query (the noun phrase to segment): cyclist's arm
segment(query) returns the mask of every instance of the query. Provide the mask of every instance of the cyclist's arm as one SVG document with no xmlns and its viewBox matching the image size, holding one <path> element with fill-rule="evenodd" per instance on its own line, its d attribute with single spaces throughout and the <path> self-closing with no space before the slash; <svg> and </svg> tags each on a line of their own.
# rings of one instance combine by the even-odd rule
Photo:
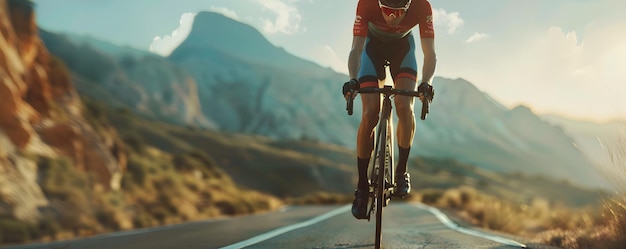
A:
<svg viewBox="0 0 626 249">
<path fill-rule="evenodd" d="M 424 56 L 424 59 L 422 71 L 422 82 L 427 82 L 432 85 L 432 79 L 433 79 L 436 66 L 436 56 L 435 49 L 434 38 L 421 38 L 421 45 Z"/>
<path fill-rule="evenodd" d="M 366 38 L 367 37 L 359 36 L 353 36 L 352 48 L 351 49 L 348 60 L 348 66 L 350 79 L 356 79 L 358 75 L 358 72 L 360 67 L 360 63 L 361 55 L 363 51 Z"/>
</svg>

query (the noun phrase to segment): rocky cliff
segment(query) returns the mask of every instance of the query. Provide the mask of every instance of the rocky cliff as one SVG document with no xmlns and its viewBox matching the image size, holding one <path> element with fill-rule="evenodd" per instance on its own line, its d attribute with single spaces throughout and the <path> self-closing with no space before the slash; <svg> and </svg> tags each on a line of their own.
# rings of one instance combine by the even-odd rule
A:
<svg viewBox="0 0 626 249">
<path fill-rule="evenodd" d="M 38 162 L 40 158 L 68 158 L 78 169 L 95 173 L 94 186 L 109 189 L 119 188 L 121 175 L 125 167 L 125 158 L 113 130 L 104 128 L 97 132 L 85 120 L 82 113 L 84 108 L 79 97 L 71 84 L 69 74 L 63 63 L 49 54 L 39 37 L 32 2 L 24 0 L 0 0 L 0 216 L 13 216 L 22 220 L 35 220 L 40 215 L 39 210 L 49 204 L 38 182 Z"/>
</svg>

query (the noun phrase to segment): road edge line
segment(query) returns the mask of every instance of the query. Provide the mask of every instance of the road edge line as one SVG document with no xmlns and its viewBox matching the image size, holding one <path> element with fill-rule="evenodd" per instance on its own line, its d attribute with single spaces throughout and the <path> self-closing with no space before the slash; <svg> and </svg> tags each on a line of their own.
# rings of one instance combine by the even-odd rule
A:
<svg viewBox="0 0 626 249">
<path fill-rule="evenodd" d="M 351 207 L 351 205 L 347 205 L 328 212 L 306 221 L 284 227 L 278 228 L 273 230 L 266 233 L 261 234 L 251 238 L 228 246 L 222 247 L 219 249 L 237 249 L 253 245 L 266 240 L 300 228 L 306 227 L 317 223 L 330 218 L 344 212 L 347 212 Z"/>
<path fill-rule="evenodd" d="M 486 239 L 503 244 L 523 248 L 528 248 L 525 244 L 510 239 L 497 236 L 462 227 L 455 223 L 445 214 L 438 209 L 427 205 L 422 203 L 415 203 L 414 206 L 421 209 L 428 211 L 439 219 L 441 223 L 445 225 L 449 228 L 465 234 Z"/>
</svg>

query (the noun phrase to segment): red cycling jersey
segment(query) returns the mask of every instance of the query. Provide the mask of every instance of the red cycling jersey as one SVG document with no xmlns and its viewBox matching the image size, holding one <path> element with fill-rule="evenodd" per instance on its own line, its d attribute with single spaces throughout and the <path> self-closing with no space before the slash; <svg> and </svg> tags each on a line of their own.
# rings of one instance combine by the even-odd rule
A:
<svg viewBox="0 0 626 249">
<path fill-rule="evenodd" d="M 397 26 L 393 27 L 387 24 L 383 17 L 383 15 L 379 6 L 378 0 L 359 0 L 357 8 L 353 32 L 354 36 L 359 36 L 366 37 L 369 32 L 381 39 L 386 40 L 391 40 L 401 38 L 407 35 L 415 26 L 419 25 L 420 35 L 421 38 L 434 38 L 434 31 L 431 4 L 426 0 L 413 0 L 402 21 Z"/>
</svg>

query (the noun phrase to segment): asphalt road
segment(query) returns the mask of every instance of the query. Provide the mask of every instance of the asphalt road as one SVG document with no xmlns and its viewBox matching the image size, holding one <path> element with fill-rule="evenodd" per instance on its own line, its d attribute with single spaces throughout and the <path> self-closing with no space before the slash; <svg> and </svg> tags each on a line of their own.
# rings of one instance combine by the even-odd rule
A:
<svg viewBox="0 0 626 249">
<path fill-rule="evenodd" d="M 247 216 L 201 221 L 148 229 L 144 229 L 101 235 L 82 239 L 40 244 L 21 245 L 1 248 L 24 249 L 108 249 L 112 248 L 153 249 L 168 249 L 172 248 L 193 249 L 276 248 L 336 249 L 341 248 L 374 248 L 375 221 L 355 220 L 351 215 L 348 206 L 293 206 L 276 212 Z M 382 248 L 402 249 L 407 248 L 490 248 L 497 249 L 522 248 L 518 242 L 485 232 L 459 227 L 452 223 L 445 223 L 445 216 L 436 210 L 413 203 L 393 202 L 384 211 Z"/>
</svg>

